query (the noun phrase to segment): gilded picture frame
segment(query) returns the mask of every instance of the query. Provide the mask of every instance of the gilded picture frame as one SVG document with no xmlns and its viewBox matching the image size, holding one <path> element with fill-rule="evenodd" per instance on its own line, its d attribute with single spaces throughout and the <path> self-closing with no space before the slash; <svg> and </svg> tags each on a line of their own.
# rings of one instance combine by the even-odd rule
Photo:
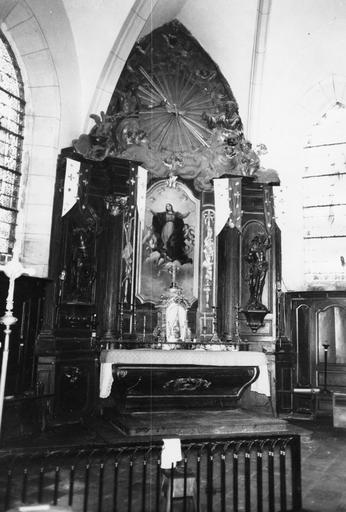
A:
<svg viewBox="0 0 346 512">
<path fill-rule="evenodd" d="M 152 185 L 147 191 L 145 212 L 144 219 L 139 224 L 138 235 L 137 276 L 136 295 L 142 303 L 149 302 L 157 305 L 164 294 L 174 285 L 180 287 L 186 300 L 191 304 L 198 298 L 199 258 L 200 219 L 200 201 L 185 184 L 179 181 L 160 180 Z"/>
</svg>

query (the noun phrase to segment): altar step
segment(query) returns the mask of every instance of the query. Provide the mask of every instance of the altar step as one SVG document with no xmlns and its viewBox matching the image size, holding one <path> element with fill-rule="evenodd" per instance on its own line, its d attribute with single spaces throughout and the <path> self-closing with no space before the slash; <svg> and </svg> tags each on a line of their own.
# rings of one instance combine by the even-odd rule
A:
<svg viewBox="0 0 346 512">
<path fill-rule="evenodd" d="M 282 419 L 238 409 L 210 411 L 179 410 L 166 412 L 136 413 L 118 415 L 113 417 L 111 421 L 115 428 L 119 428 L 124 434 L 131 436 L 140 436 L 145 435 L 165 437 L 166 436 L 198 436 L 223 435 L 270 434 L 283 432 L 287 433 L 293 429 L 288 422 Z"/>
</svg>

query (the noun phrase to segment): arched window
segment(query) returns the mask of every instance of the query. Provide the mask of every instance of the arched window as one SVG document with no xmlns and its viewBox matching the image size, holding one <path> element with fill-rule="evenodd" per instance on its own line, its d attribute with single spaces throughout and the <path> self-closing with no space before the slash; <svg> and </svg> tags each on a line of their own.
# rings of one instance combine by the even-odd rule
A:
<svg viewBox="0 0 346 512">
<path fill-rule="evenodd" d="M 346 105 L 337 100 L 314 124 L 304 150 L 305 154 L 305 173 L 303 177 L 304 199 L 304 237 L 305 259 L 305 278 L 309 287 L 327 289 L 344 288 L 346 281 L 346 156 Z"/>
<path fill-rule="evenodd" d="M 0 30 L 0 264 L 11 258 L 15 237 L 15 230 L 18 207 L 19 189 L 21 174 L 21 166 L 24 120 L 24 89 L 21 74 L 13 52 L 7 40 Z"/>
</svg>

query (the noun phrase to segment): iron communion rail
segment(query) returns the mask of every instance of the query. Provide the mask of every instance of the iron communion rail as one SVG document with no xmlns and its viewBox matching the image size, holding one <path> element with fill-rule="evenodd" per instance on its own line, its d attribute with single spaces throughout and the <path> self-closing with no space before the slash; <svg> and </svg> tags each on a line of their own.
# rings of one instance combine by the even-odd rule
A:
<svg viewBox="0 0 346 512">
<path fill-rule="evenodd" d="M 30 450 L 23 452 L 0 453 L 0 510 L 8 510 L 24 504 L 47 504 L 71 507 L 74 512 L 131 512 L 190 511 L 192 503 L 196 511 L 271 512 L 300 511 L 302 506 L 301 482 L 300 438 L 296 435 L 284 435 L 202 438 L 185 439 L 181 441 L 183 458 L 176 468 L 165 470 L 161 468 L 162 441 L 128 442 L 104 446 Z"/>
</svg>

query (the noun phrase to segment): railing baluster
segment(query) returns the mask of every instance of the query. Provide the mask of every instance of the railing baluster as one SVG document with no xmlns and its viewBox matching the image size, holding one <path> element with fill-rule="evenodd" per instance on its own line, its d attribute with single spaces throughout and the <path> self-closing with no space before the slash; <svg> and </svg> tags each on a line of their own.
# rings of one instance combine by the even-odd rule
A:
<svg viewBox="0 0 346 512">
<path fill-rule="evenodd" d="M 6 490 L 5 497 L 5 501 L 4 506 L 5 504 L 5 510 L 9 509 L 10 508 L 11 490 L 12 482 L 12 478 L 13 474 L 12 469 L 9 469 L 7 473 Z"/>
<path fill-rule="evenodd" d="M 145 512 L 146 508 L 146 490 L 147 470 L 147 461 L 145 457 L 144 457 L 143 461 L 142 478 L 142 512 Z"/>
<path fill-rule="evenodd" d="M 58 504 L 58 493 L 59 489 L 60 471 L 60 466 L 56 466 L 55 470 L 54 483 L 54 489 L 53 504 L 56 505 Z"/>
<path fill-rule="evenodd" d="M 246 512 L 277 512 L 278 507 L 281 512 L 301 510 L 301 486 L 300 437 L 283 434 L 278 436 L 238 438 L 190 439 L 183 441 L 184 455 L 182 468 L 177 470 L 173 465 L 165 474 L 167 478 L 166 506 L 173 512 L 174 508 L 185 512 L 189 510 L 190 493 L 195 492 L 194 501 L 197 512 L 203 508 L 207 512 L 221 511 Z M 59 501 L 76 506 L 76 483 L 83 483 L 81 512 L 95 511 L 102 512 L 106 506 L 106 496 L 113 500 L 112 512 L 152 511 L 161 512 L 163 504 L 162 495 L 161 443 L 149 441 L 133 442 L 95 450 L 85 447 L 78 455 L 83 454 L 83 464 L 79 459 L 76 467 L 75 450 L 55 450 L 49 454 L 49 465 L 46 460 L 47 452 L 33 453 L 27 463 L 25 454 L 4 456 L 8 467 L 7 473 L 2 473 L 4 488 L 1 498 L 1 507 L 5 506 L 5 510 L 13 507 L 13 497 L 18 498 L 25 504 L 33 500 L 42 503 L 48 501 L 57 506 Z M 107 479 L 107 468 L 109 453 L 113 453 L 114 475 Z M 176 475 L 180 477 L 180 504 L 175 499 Z M 52 497 L 45 488 L 48 478 L 53 484 Z M 256 472 L 256 489 L 251 490 L 252 472 Z M 216 500 L 214 486 L 217 475 L 218 495 Z M 287 481 L 287 471 L 291 472 L 292 484 Z M 189 480 L 192 469 L 196 480 Z M 290 456 L 290 465 L 288 469 L 287 452 Z M 16 493 L 14 497 L 14 481 L 16 481 Z M 2 458 L 1 465 L 6 470 Z"/>
<path fill-rule="evenodd" d="M 245 480 L 245 484 L 244 488 L 245 494 L 245 512 L 250 512 L 251 508 L 251 498 L 250 477 L 250 473 L 251 451 L 250 453 L 251 448 L 248 444 L 245 449 L 244 455 L 245 461 L 244 460 Z"/>
<path fill-rule="evenodd" d="M 170 472 L 170 493 L 169 497 L 170 503 L 170 510 L 173 511 L 173 499 L 174 481 L 174 465 L 172 462 Z"/>
<path fill-rule="evenodd" d="M 257 449 L 256 456 L 256 461 L 257 481 L 257 512 L 263 512 L 263 460 L 262 447 L 258 447 Z"/>
<path fill-rule="evenodd" d="M 268 488 L 269 508 L 269 512 L 275 512 L 275 504 L 274 483 L 274 448 L 273 443 L 272 441 L 268 450 Z"/>
<path fill-rule="evenodd" d="M 213 456 L 212 449 L 211 445 L 208 445 L 207 469 L 207 508 L 208 512 L 212 512 L 213 510 Z"/>
<path fill-rule="evenodd" d="M 233 512 L 238 512 L 238 456 L 237 447 L 234 447 L 233 456 Z"/>
<path fill-rule="evenodd" d="M 187 512 L 187 458 L 185 455 L 184 460 L 184 475 L 183 500 L 183 512 Z"/>
<path fill-rule="evenodd" d="M 70 469 L 69 482 L 69 488 L 68 505 L 71 507 L 73 503 L 74 491 L 75 470 L 75 466 L 73 464 Z"/>
<path fill-rule="evenodd" d="M 27 491 L 28 470 L 29 469 L 25 468 L 24 467 L 23 474 L 22 490 L 21 499 L 22 503 L 26 503 Z"/>
<path fill-rule="evenodd" d="M 225 512 L 226 510 L 226 457 L 225 453 L 221 453 L 221 463 L 220 461 L 221 469 L 221 512 Z"/>
<path fill-rule="evenodd" d="M 201 479 L 201 449 L 199 449 L 199 451 L 197 455 L 196 468 L 197 489 L 197 512 L 200 512 L 200 499 Z"/>
<path fill-rule="evenodd" d="M 280 512 L 286 512 L 287 508 L 286 497 L 286 451 L 284 447 L 280 447 L 280 508 Z"/>
<path fill-rule="evenodd" d="M 114 471 L 113 490 L 113 512 L 117 512 L 118 491 L 118 475 L 119 467 L 117 459 L 114 463 Z"/>
<path fill-rule="evenodd" d="M 131 512 L 132 508 L 132 496 L 133 478 L 133 461 L 132 456 L 134 455 L 131 455 L 131 457 L 129 467 L 129 478 L 128 497 L 128 512 Z"/>
<path fill-rule="evenodd" d="M 88 503 L 89 489 L 90 469 L 90 465 L 88 462 L 85 467 L 85 478 L 84 495 L 83 508 L 83 512 L 87 512 L 88 508 Z"/>
<path fill-rule="evenodd" d="M 299 511 L 302 507 L 302 498 L 301 475 L 301 457 L 300 436 L 294 436 L 291 441 L 291 461 L 292 483 L 292 511 Z"/>
<path fill-rule="evenodd" d="M 156 460 L 156 512 L 160 512 L 160 508 L 161 490 L 161 460 L 159 455 Z"/>
<path fill-rule="evenodd" d="M 103 498 L 104 470 L 104 464 L 102 461 L 100 464 L 99 479 L 99 483 L 98 502 L 98 512 L 102 512 Z"/>
<path fill-rule="evenodd" d="M 40 467 L 39 476 L 38 494 L 37 499 L 38 503 L 42 503 L 43 495 L 44 474 L 44 467 L 42 466 Z"/>
</svg>

